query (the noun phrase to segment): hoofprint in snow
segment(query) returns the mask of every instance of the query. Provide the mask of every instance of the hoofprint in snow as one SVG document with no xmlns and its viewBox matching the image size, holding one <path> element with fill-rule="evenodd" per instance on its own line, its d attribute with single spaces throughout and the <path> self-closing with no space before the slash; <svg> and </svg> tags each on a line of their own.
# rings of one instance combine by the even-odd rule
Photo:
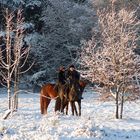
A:
<svg viewBox="0 0 140 140">
<path fill-rule="evenodd" d="M 2 118 L 7 107 L 7 96 L 1 88 L 0 99 L 0 140 L 87 140 L 85 139 L 92 140 L 140 140 L 140 100 L 133 102 L 126 102 L 124 108 L 124 118 L 121 120 L 116 120 L 114 117 L 115 106 L 115 102 L 111 101 L 107 102 L 103 102 L 99 101 L 96 95 L 93 91 L 84 92 L 82 103 L 82 117 L 72 116 L 70 111 L 69 109 L 69 115 L 64 115 L 54 112 L 54 107 L 55 101 L 52 101 L 49 107 L 48 111 L 48 115 L 42 116 L 40 113 L 39 94 L 27 94 L 23 93 L 19 95 L 19 108 L 18 112 L 14 113 L 12 117 L 8 118 L 7 120 L 3 120 Z"/>
</svg>

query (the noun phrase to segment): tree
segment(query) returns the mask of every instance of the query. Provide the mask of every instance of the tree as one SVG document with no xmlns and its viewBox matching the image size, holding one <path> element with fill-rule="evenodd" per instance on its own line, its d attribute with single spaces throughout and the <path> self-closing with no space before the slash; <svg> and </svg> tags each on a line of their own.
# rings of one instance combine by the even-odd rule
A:
<svg viewBox="0 0 140 140">
<path fill-rule="evenodd" d="M 60 65 L 63 65 L 67 67 L 69 64 L 74 63 L 72 58 L 75 58 L 75 54 L 76 50 L 80 48 L 80 42 L 82 39 L 86 39 L 90 38 L 91 33 L 90 31 L 91 27 L 93 27 L 96 20 L 94 20 L 94 9 L 92 9 L 92 7 L 90 3 L 78 4 L 73 1 L 57 0 L 59 1 L 54 0 L 50 0 L 48 1 L 43 1 L 42 6 L 43 4 L 43 7 L 42 16 L 40 20 L 43 21 L 44 25 L 42 29 L 42 34 L 34 33 L 32 37 L 31 41 L 28 42 L 32 44 L 32 46 L 33 46 L 31 50 L 32 55 L 36 62 L 36 65 L 34 65 L 34 73 L 38 71 L 46 70 L 47 78 L 45 79 L 54 80 L 55 77 L 56 79 L 56 72 Z"/>
<path fill-rule="evenodd" d="M 96 32 L 91 40 L 85 44 L 81 53 L 80 59 L 79 61 L 83 69 L 82 71 L 84 76 L 93 81 L 98 83 L 102 83 L 103 87 L 100 91 L 102 93 L 106 91 L 115 97 L 116 105 L 116 113 L 115 115 L 117 119 L 122 117 L 123 110 L 123 106 L 125 95 L 135 94 L 134 90 L 137 86 L 135 80 L 135 75 L 139 74 L 139 70 L 140 62 L 139 56 L 135 54 L 134 50 L 137 46 L 138 34 L 138 30 L 140 23 L 135 14 L 136 11 L 132 11 L 129 9 L 123 8 L 117 11 L 113 5 L 112 8 L 98 10 L 98 15 L 99 31 Z M 120 111 L 118 110 L 120 105 Z"/>
<path fill-rule="evenodd" d="M 18 98 L 17 96 L 18 92 L 19 76 L 21 72 L 21 68 L 23 67 L 26 62 L 28 57 L 29 47 L 28 48 L 24 48 L 23 46 L 24 30 L 23 26 L 24 22 L 24 18 L 22 16 L 22 10 L 18 10 L 17 13 L 17 14 L 9 12 L 8 8 L 7 10 L 6 8 L 6 15 L 5 13 L 6 23 L 6 27 L 5 46 L 4 48 L 0 50 L 0 60 L 1 74 L 4 79 L 5 80 L 7 85 L 8 101 L 8 108 L 9 112 L 10 113 L 6 114 L 5 119 L 9 116 L 8 115 L 18 108 Z M 14 84 L 14 93 L 12 94 L 11 88 L 12 81 Z M 4 52 L 6 53 L 3 53 Z"/>
</svg>

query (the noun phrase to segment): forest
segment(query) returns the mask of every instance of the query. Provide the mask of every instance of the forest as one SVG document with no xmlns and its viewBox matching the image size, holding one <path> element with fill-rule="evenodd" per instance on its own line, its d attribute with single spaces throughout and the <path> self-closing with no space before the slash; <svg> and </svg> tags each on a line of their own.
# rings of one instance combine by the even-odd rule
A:
<svg viewBox="0 0 140 140">
<path fill-rule="evenodd" d="M 122 140 L 129 139 L 131 140 L 140 138 L 139 128 L 140 122 L 139 112 L 140 86 L 140 0 L 0 0 L 0 139 L 18 139 L 33 139 L 50 139 L 54 140 L 83 139 L 113 139 Z M 70 81 L 66 78 L 66 85 L 59 88 L 58 78 L 60 70 L 63 66 L 69 72 L 70 66 L 74 67 L 75 71 L 79 73 L 80 77 L 78 80 L 72 79 L 72 86 Z M 58 115 L 56 112 L 57 104 L 60 100 L 61 103 Z M 55 111 L 52 113 L 51 109 L 54 108 L 50 103 L 52 99 L 55 106 Z M 67 109 L 64 116 L 65 108 L 70 103 L 72 111 Z M 49 95 L 49 88 L 53 90 L 56 94 Z M 16 123 L 21 125 L 12 126 L 14 122 L 14 118 L 17 118 Z M 23 120 L 28 122 L 27 125 L 21 124 Z M 74 105 L 77 101 L 78 107 Z M 11 124 L 7 121 L 11 119 Z M 37 122 L 33 125 L 34 121 L 39 121 Z M 76 124 L 73 120 L 77 120 Z M 79 100 L 79 93 L 81 97 Z M 135 109 L 132 108 L 131 103 Z M 76 119 L 75 113 L 78 117 Z M 66 116 L 68 113 L 68 119 Z"/>
</svg>

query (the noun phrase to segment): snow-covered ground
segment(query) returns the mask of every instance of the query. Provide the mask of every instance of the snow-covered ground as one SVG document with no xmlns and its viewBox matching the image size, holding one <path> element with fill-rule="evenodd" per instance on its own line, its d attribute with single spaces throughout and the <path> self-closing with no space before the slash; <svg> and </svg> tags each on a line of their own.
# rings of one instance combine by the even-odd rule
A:
<svg viewBox="0 0 140 140">
<path fill-rule="evenodd" d="M 140 140 L 140 100 L 133 102 L 129 102 L 125 103 L 124 110 L 124 118 L 121 120 L 116 120 L 114 117 L 115 103 L 110 101 L 111 102 L 102 102 L 97 99 L 96 94 L 91 91 L 85 92 L 83 96 L 84 98 L 82 101 L 82 117 L 72 116 L 70 110 L 68 116 L 57 113 L 54 113 L 54 101 L 52 101 L 49 107 L 48 114 L 49 115 L 43 116 L 40 113 L 39 94 L 20 94 L 19 101 L 19 111 L 11 116 L 13 117 L 6 119 L 8 120 L 3 120 L 2 118 L 7 107 L 7 100 L 6 93 L 2 95 L 5 91 L 4 92 L 1 88 L 0 91 L 0 140 L 88 140 Z"/>
</svg>

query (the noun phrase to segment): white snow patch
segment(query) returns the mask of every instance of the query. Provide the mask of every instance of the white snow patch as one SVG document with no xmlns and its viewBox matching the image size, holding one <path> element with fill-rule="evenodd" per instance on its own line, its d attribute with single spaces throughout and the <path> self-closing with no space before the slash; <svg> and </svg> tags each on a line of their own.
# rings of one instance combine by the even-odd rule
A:
<svg viewBox="0 0 140 140">
<path fill-rule="evenodd" d="M 1 94 L 5 91 L 1 89 L 2 93 L 0 93 L 0 139 L 3 140 L 62 140 L 102 140 L 140 140 L 140 100 L 133 102 L 126 102 L 124 106 L 124 118 L 121 120 L 117 120 L 114 118 L 115 106 L 115 102 L 112 101 L 108 102 L 102 102 L 98 100 L 96 94 L 91 91 L 84 93 L 82 103 L 82 117 L 72 116 L 71 113 L 71 109 L 69 109 L 69 115 L 63 115 L 59 113 L 54 113 L 54 106 L 55 102 L 53 99 L 48 109 L 48 114 L 44 116 L 40 115 L 39 94 L 19 94 L 19 108 L 18 112 L 13 114 L 14 115 L 6 120 L 2 120 L 3 115 L 7 106 L 7 94 Z"/>
</svg>

